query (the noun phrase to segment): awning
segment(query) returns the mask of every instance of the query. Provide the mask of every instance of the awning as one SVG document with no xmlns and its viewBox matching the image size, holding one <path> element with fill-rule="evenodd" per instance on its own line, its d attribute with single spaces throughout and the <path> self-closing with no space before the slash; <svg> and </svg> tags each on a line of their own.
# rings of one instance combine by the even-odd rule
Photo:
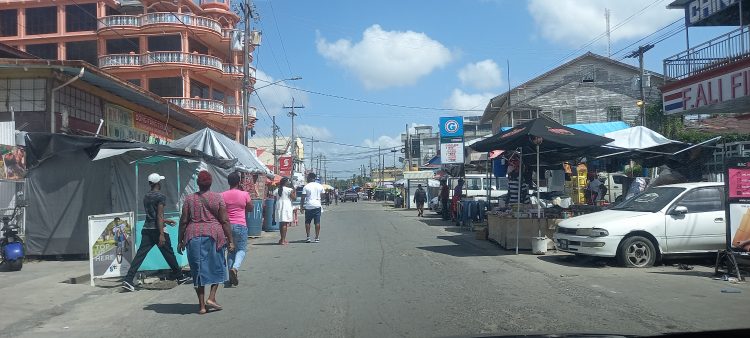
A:
<svg viewBox="0 0 750 338">
<path fill-rule="evenodd" d="M 407 171 L 403 173 L 404 179 L 408 180 L 411 179 L 431 179 L 434 177 L 434 173 L 431 171 Z"/>
</svg>

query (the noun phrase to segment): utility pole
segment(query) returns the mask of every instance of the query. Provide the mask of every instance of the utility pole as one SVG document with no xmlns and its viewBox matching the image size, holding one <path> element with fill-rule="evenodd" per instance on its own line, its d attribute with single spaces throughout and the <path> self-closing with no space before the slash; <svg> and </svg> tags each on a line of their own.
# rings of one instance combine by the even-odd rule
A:
<svg viewBox="0 0 750 338">
<path fill-rule="evenodd" d="M 295 109 L 301 109 L 305 106 L 295 106 L 295 100 L 292 96 L 292 106 L 283 106 L 284 109 L 292 109 L 288 114 L 291 118 L 291 139 L 290 141 L 292 145 L 292 161 L 293 165 L 297 163 L 296 153 L 296 142 L 295 135 L 294 120 L 297 115 L 295 112 Z"/>
<path fill-rule="evenodd" d="M 610 19 L 610 10 L 607 8 L 605 8 L 605 16 L 606 26 L 607 46 L 607 52 L 608 58 L 611 58 L 611 40 Z"/>
<path fill-rule="evenodd" d="M 314 144 L 315 142 L 314 137 L 315 136 L 311 137 L 311 144 L 310 167 L 311 167 L 310 169 L 313 173 L 314 171 Z"/>
<path fill-rule="evenodd" d="M 279 128 L 276 124 L 275 121 L 275 116 L 272 116 L 272 120 L 273 126 L 272 124 L 273 150 L 273 156 L 274 160 L 273 164 L 274 168 L 274 173 L 277 174 L 279 173 L 278 162 L 277 138 L 277 132 Z"/>
<path fill-rule="evenodd" d="M 638 50 L 636 50 L 627 55 L 626 58 L 632 58 L 637 57 L 639 58 L 640 76 L 640 98 L 639 102 L 640 112 L 640 125 L 644 127 L 646 123 L 645 118 L 645 109 L 646 103 L 644 81 L 645 76 L 644 67 L 644 53 L 654 47 L 653 43 L 647 45 L 639 46 Z"/>
<path fill-rule="evenodd" d="M 408 162 L 405 162 L 409 165 L 407 171 L 411 171 L 412 169 L 412 159 L 411 155 L 412 149 L 412 144 L 409 131 L 408 124 L 406 124 L 406 143 L 405 152 L 407 153 L 405 157 L 408 158 Z"/>
<path fill-rule="evenodd" d="M 251 4 L 251 0 L 244 0 L 242 7 L 245 19 L 244 26 L 243 51 L 243 70 L 242 93 L 242 130 L 241 141 L 243 145 L 248 146 L 248 140 L 247 133 L 249 114 L 250 78 L 250 69 L 249 65 L 250 61 L 249 55 L 250 51 L 249 44 L 250 46 L 250 24 L 253 14 Z"/>
</svg>

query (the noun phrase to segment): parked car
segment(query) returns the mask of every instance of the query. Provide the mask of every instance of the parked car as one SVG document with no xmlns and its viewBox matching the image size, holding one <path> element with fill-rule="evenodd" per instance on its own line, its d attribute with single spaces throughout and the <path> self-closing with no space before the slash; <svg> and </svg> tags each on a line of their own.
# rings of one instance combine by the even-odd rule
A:
<svg viewBox="0 0 750 338">
<path fill-rule="evenodd" d="M 463 194 L 469 197 L 474 197 L 475 200 L 487 200 L 487 188 L 489 185 L 490 191 L 490 197 L 494 200 L 507 193 L 507 178 L 502 178 L 498 179 L 492 178 L 488 178 L 483 174 L 467 174 L 464 180 L 464 189 Z M 452 177 L 448 179 L 448 184 L 450 188 L 450 196 L 452 197 L 454 189 L 458 183 L 458 181 L 462 177 Z M 500 182 L 500 187 L 495 186 L 496 182 Z"/>
<path fill-rule="evenodd" d="M 356 191 L 352 190 L 348 190 L 343 193 L 340 197 L 340 201 L 343 202 L 349 201 L 358 202 L 359 196 L 359 195 Z"/>
<path fill-rule="evenodd" d="M 616 257 L 621 265 L 628 267 L 649 267 L 662 257 L 671 255 L 709 253 L 723 249 L 726 245 L 726 231 L 724 205 L 724 187 L 722 183 L 701 182 L 667 185 L 650 188 L 608 210 L 566 219 L 560 223 L 554 237 L 554 243 L 558 250 L 576 254 L 606 257 Z"/>
</svg>

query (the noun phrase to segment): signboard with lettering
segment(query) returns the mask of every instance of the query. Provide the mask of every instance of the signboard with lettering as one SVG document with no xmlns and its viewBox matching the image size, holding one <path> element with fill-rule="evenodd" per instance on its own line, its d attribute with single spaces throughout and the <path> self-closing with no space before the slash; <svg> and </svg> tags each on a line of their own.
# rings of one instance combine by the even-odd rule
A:
<svg viewBox="0 0 750 338">
<path fill-rule="evenodd" d="M 459 143 L 441 143 L 441 151 L 440 155 L 442 164 L 449 164 L 464 163 L 464 153 L 463 142 Z"/>
<path fill-rule="evenodd" d="M 293 166 L 292 157 L 290 156 L 282 156 L 278 158 L 279 172 L 282 177 L 283 176 L 290 177 L 291 175 L 292 170 Z"/>
<path fill-rule="evenodd" d="M 745 97 L 750 97 L 750 66 L 748 66 L 703 80 L 672 89 L 665 90 L 663 94 L 664 114 L 671 114 L 679 113 L 709 106 L 715 104 L 729 101 Z"/>
<path fill-rule="evenodd" d="M 118 213 L 99 215 L 92 215 L 88 217 L 89 247 L 89 258 L 91 285 L 94 286 L 94 279 L 100 278 L 121 277 L 125 275 L 130 266 L 131 259 L 135 250 L 133 239 L 133 232 L 134 216 L 133 212 L 127 212 L 123 213 Z"/>
<path fill-rule="evenodd" d="M 463 137 L 463 117 L 459 116 L 455 116 L 451 117 L 440 117 L 439 121 L 440 125 L 440 138 L 448 138 Z"/>
<path fill-rule="evenodd" d="M 726 176 L 725 186 L 727 197 L 726 202 L 727 224 L 727 236 L 730 250 L 735 251 L 746 252 L 750 251 L 750 157 L 732 158 L 726 160 Z"/>
<path fill-rule="evenodd" d="M 685 8 L 685 17 L 686 25 L 690 26 L 695 25 L 720 12 L 726 10 L 730 7 L 735 7 L 741 0 L 692 0 Z"/>
<path fill-rule="evenodd" d="M 153 133 L 157 135 L 163 136 L 167 138 L 171 138 L 172 134 L 172 127 L 163 122 L 151 117 L 144 114 L 135 112 L 134 115 L 134 126 L 139 129 Z"/>
</svg>

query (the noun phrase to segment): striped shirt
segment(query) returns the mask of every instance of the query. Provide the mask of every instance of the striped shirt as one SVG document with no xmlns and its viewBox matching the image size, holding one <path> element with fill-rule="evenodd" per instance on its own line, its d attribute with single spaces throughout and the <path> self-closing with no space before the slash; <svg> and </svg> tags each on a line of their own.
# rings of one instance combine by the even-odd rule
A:
<svg viewBox="0 0 750 338">
<path fill-rule="evenodd" d="M 217 246 L 217 250 L 226 244 L 226 239 L 222 225 L 218 219 L 214 215 L 218 215 L 222 206 L 226 211 L 226 206 L 221 194 L 209 191 L 202 194 L 208 203 L 208 207 L 202 200 L 201 195 L 197 193 L 186 196 L 184 204 L 187 209 L 188 219 L 185 236 L 185 244 L 195 237 L 206 236 L 213 238 Z"/>
</svg>

